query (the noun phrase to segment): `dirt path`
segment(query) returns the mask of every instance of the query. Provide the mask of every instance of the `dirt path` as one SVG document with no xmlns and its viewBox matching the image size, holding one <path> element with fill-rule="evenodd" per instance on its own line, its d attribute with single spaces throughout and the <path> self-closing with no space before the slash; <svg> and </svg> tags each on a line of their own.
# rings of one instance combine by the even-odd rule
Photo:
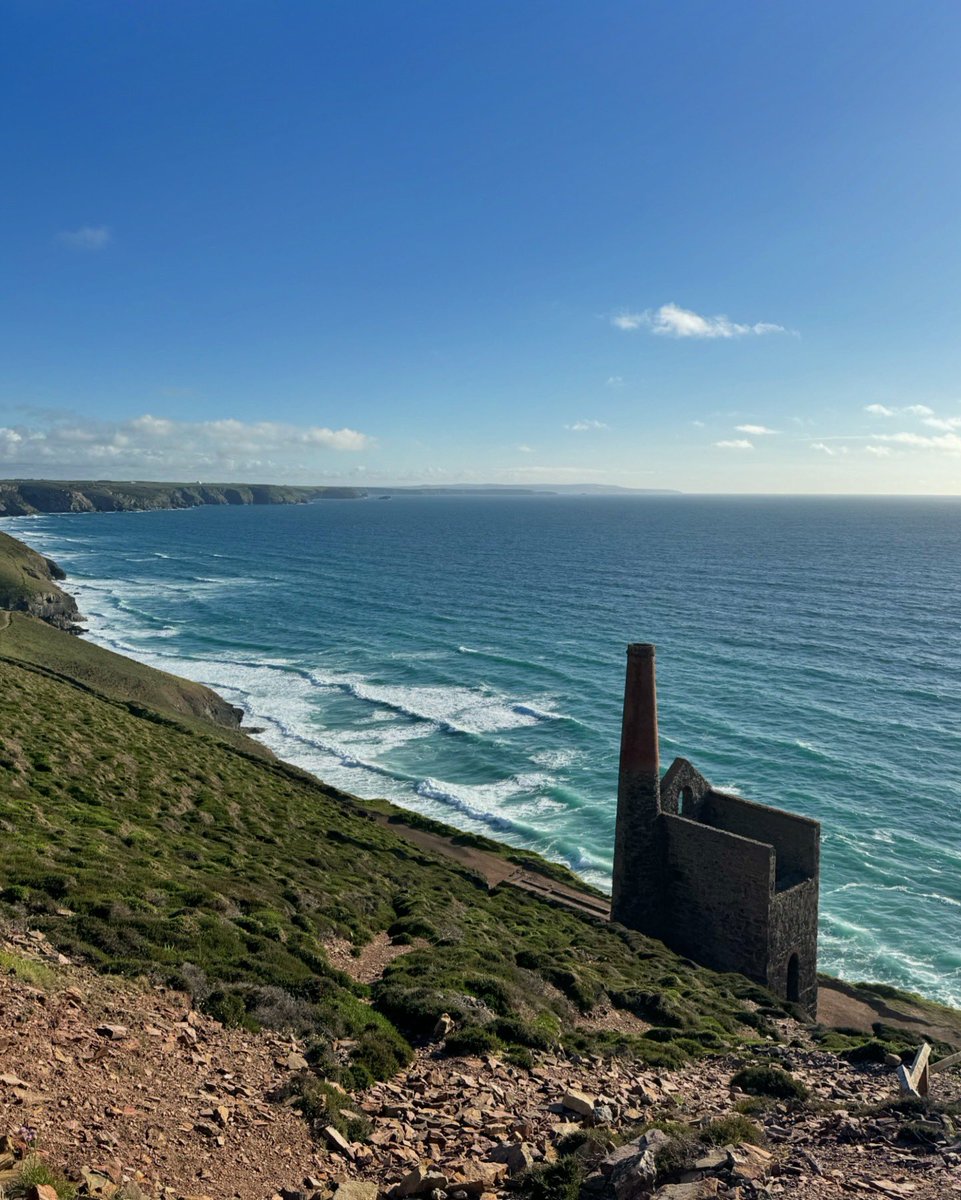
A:
<svg viewBox="0 0 961 1200">
<path fill-rule="evenodd" d="M 427 851 L 456 861 L 469 870 L 483 877 L 492 889 L 505 883 L 531 892 L 550 902 L 561 904 L 578 912 L 604 920 L 610 920 L 609 901 L 532 871 L 524 869 L 501 856 L 472 846 L 460 844 L 451 838 L 414 827 L 380 813 L 372 812 L 373 817 L 397 835 Z"/>
</svg>

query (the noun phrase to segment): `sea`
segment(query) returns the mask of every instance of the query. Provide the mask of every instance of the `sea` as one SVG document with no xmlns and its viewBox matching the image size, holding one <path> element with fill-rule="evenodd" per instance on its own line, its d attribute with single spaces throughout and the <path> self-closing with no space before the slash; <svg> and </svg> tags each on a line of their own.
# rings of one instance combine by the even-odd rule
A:
<svg viewBox="0 0 961 1200">
<path fill-rule="evenodd" d="M 848 979 L 882 981 L 961 1006 L 961 501 L 945 499 L 783 498 L 678 496 L 394 496 L 390 501 L 371 498 L 274 507 L 215 507 L 130 514 L 50 515 L 3 520 L 2 527 L 61 563 L 97 643 L 210 686 L 244 709 L 247 721 L 276 754 L 359 796 L 384 796 L 402 806 L 566 863 L 595 885 L 610 886 L 619 730 L 627 642 L 656 642 L 663 767 L 685 755 L 717 786 L 819 819 L 823 828 L 820 967 Z"/>
</svg>

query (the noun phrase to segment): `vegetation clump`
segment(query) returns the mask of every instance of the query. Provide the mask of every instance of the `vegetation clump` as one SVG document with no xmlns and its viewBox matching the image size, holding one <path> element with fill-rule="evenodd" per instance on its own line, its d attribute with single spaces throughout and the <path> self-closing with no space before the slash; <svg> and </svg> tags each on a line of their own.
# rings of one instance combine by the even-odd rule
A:
<svg viewBox="0 0 961 1200">
<path fill-rule="evenodd" d="M 10 1200 L 27 1200 L 34 1192 L 35 1188 L 46 1186 L 54 1188 L 59 1200 L 73 1200 L 77 1192 L 77 1186 L 69 1181 L 61 1172 L 53 1168 L 38 1153 L 31 1153 L 18 1163 L 12 1180 L 6 1184 L 5 1193 L 0 1189 L 0 1196 L 5 1195 Z"/>
<path fill-rule="evenodd" d="M 809 1094 L 808 1087 L 789 1072 L 778 1066 L 749 1066 L 735 1074 L 730 1084 L 754 1096 L 764 1096 L 787 1100 L 805 1100 Z"/>
</svg>

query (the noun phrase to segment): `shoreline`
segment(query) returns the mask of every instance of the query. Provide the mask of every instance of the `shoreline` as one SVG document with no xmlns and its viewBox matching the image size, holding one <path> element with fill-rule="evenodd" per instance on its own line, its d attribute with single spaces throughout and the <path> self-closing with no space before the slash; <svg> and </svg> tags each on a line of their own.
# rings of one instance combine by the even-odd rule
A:
<svg viewBox="0 0 961 1200">
<path fill-rule="evenodd" d="M 255 728 L 261 727 L 264 721 L 272 722 L 268 715 L 262 715 L 254 705 L 244 702 L 245 717 L 240 732 L 246 736 L 254 736 L 257 743 L 266 747 L 282 761 L 297 770 L 306 771 L 321 783 L 337 787 L 354 794 L 354 787 L 349 783 L 331 782 L 327 776 L 276 750 L 271 743 L 273 739 L 255 735 Z M 570 866 L 570 857 L 551 855 L 530 844 L 514 843 L 504 838 L 503 829 L 492 828 L 490 823 L 460 822 L 457 813 L 451 812 L 450 818 L 446 814 L 438 819 L 461 830 L 498 842 L 514 852 L 532 851 L 566 866 Z M 136 651 L 124 642 L 122 626 L 112 636 L 109 629 L 98 637 L 98 630 L 86 635 L 91 644 L 100 645 L 146 665 L 156 665 L 152 659 L 139 657 Z M 422 810 L 409 806 L 395 796 L 389 794 L 388 801 L 417 817 L 425 815 Z M 908 982 L 899 981 L 891 985 L 900 989 L 909 988 L 917 994 L 925 994 L 924 984 L 912 981 Z M 162 670 L 171 670 L 177 674 L 184 674 L 183 663 L 188 660 L 178 657 L 177 665 L 170 667 L 163 661 L 165 656 L 159 655 Z M 224 697 L 223 687 L 214 682 L 203 684 Z M 373 797 L 384 794 L 364 789 L 358 794 Z M 8 518 L 14 526 L 33 517 Z M 864 972 L 850 974 L 852 979 L 864 977 Z M 872 974 L 872 978 L 886 978 L 882 973 Z M 427 819 L 438 820 L 431 811 Z M 229 703 L 236 703 L 233 697 L 225 697 Z M 67 588 L 72 589 L 73 581 L 67 580 Z M 186 678 L 201 682 L 189 673 Z M 109 576 L 102 581 L 109 585 Z M 578 868 L 570 867 L 575 873 Z M 951 1003 L 949 999 L 941 1003 Z M 839 968 L 832 963 L 834 970 Z"/>
</svg>

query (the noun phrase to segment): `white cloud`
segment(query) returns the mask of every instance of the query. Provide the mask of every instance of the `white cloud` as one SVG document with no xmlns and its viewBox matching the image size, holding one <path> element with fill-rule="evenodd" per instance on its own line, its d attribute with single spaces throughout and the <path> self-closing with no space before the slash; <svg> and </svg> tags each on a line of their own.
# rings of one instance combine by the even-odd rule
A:
<svg viewBox="0 0 961 1200">
<path fill-rule="evenodd" d="M 708 317 L 683 308 L 674 303 L 667 303 L 656 309 L 639 312 L 624 311 L 611 317 L 611 323 L 617 328 L 627 332 L 646 327 L 654 334 L 678 338 L 717 339 L 727 339 L 745 336 L 788 332 L 782 325 L 766 322 L 747 324 L 735 322 L 723 315 Z"/>
<path fill-rule="evenodd" d="M 752 435 L 758 436 L 775 435 L 778 431 L 762 425 L 748 424 L 745 424 L 736 426 L 737 431 Z"/>
<path fill-rule="evenodd" d="M 823 442 L 811 443 L 811 449 L 821 452 L 831 457 L 848 455 L 848 447 L 841 445 L 831 446 Z"/>
<path fill-rule="evenodd" d="M 947 432 L 936 435 L 925 435 L 906 432 L 902 432 L 895 434 L 878 436 L 879 441 L 894 443 L 917 449 L 933 451 L 950 455 L 961 455 L 961 435 L 954 432 Z"/>
<path fill-rule="evenodd" d="M 519 444 L 514 448 L 518 451 L 525 454 L 530 454 L 534 452 L 533 448 L 526 444 Z"/>
<path fill-rule="evenodd" d="M 921 417 L 933 417 L 933 410 L 924 404 L 916 404 L 900 407 L 894 407 L 876 403 L 865 406 L 864 411 L 872 415 L 890 418 L 899 415 L 909 415 Z"/>
<path fill-rule="evenodd" d="M 873 445 L 867 445 L 865 448 L 865 452 L 877 457 L 888 457 L 893 453 L 889 446 Z"/>
<path fill-rule="evenodd" d="M 105 248 L 112 240 L 110 230 L 105 226 L 84 226 L 75 230 L 69 231 L 61 231 L 58 238 L 62 243 L 75 249 L 87 251 L 97 251 Z"/>
<path fill-rule="evenodd" d="M 956 429 L 961 429 L 961 417 L 940 418 L 932 416 L 928 416 L 923 421 L 924 425 L 941 430 L 948 431 Z"/>
<path fill-rule="evenodd" d="M 694 419 L 689 423 L 693 426 L 699 428 L 705 428 L 705 422 L 698 419 Z"/>
<path fill-rule="evenodd" d="M 563 426 L 566 430 L 577 432 L 583 432 L 610 429 L 606 423 L 597 420 L 589 419 L 582 419 L 568 425 Z"/>
<path fill-rule="evenodd" d="M 721 440 L 714 443 L 716 447 L 725 449 L 744 450 L 754 450 L 753 444 L 748 439 L 732 439 L 730 440 Z"/>
<path fill-rule="evenodd" d="M 626 331 L 635 330 L 649 323 L 649 313 L 634 313 L 625 311 L 611 316 L 611 324 L 617 328 Z"/>
<path fill-rule="evenodd" d="M 614 388 L 618 388 L 623 386 L 624 380 L 622 376 L 609 376 L 606 381 L 606 386 Z"/>
<path fill-rule="evenodd" d="M 257 475 L 269 470 L 279 479 L 290 469 L 310 474 L 323 451 L 355 453 L 371 448 L 373 441 L 367 434 L 348 428 L 334 429 L 323 426 L 296 426 L 272 421 L 250 422 L 228 419 L 197 422 L 171 420 L 146 414 L 124 421 L 57 420 L 40 427 L 0 428 L 0 461 L 27 469 L 61 475 L 64 470 L 102 474 L 106 468 L 125 476 L 171 478 L 237 478 L 245 471 Z"/>
</svg>

